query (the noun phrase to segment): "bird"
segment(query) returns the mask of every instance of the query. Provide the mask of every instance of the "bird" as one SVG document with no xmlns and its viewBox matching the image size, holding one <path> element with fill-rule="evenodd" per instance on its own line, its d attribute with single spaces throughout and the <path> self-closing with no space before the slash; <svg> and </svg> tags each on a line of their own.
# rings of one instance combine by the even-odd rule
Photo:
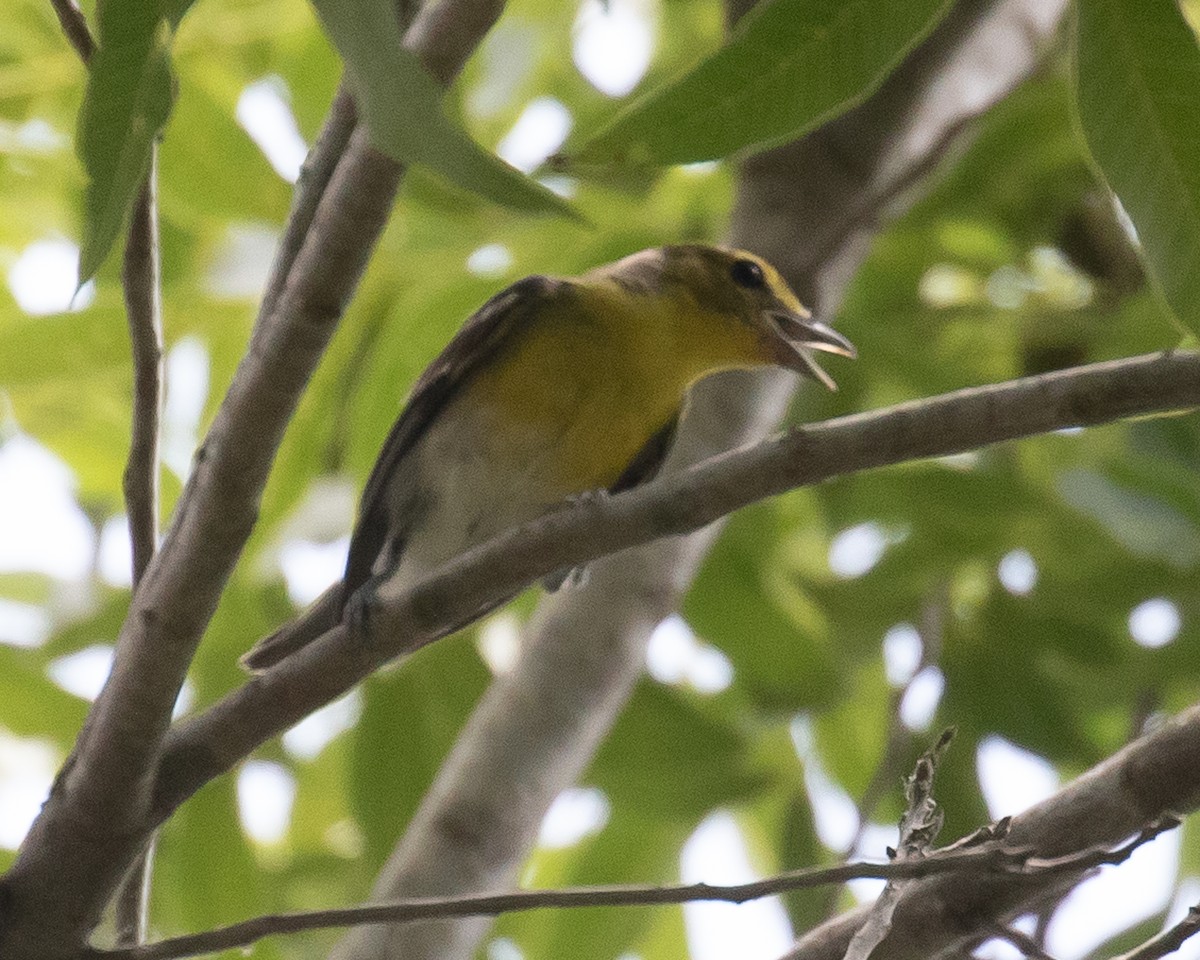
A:
<svg viewBox="0 0 1200 960">
<path fill-rule="evenodd" d="M 692 385 L 710 374 L 733 368 L 784 367 L 835 390 L 835 383 L 814 360 L 815 351 L 855 358 L 852 342 L 810 314 L 772 264 L 748 251 L 690 243 L 647 249 L 574 277 L 530 276 L 513 284 L 480 306 L 421 375 L 385 441 L 362 494 L 343 577 L 298 618 L 260 642 L 241 659 L 250 671 L 263 671 L 350 616 L 361 618 L 379 581 L 394 578 L 408 586 L 470 548 L 582 496 L 623 491 L 653 479 L 669 447 Z"/>
</svg>

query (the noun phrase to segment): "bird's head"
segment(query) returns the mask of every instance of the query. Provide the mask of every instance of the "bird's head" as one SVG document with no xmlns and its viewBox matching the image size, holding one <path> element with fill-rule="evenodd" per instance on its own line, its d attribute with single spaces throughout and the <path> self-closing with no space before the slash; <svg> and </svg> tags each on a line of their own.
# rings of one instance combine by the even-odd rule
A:
<svg viewBox="0 0 1200 960">
<path fill-rule="evenodd" d="M 746 251 L 699 245 L 678 245 L 645 251 L 617 264 L 626 279 L 636 284 L 639 276 L 654 286 L 686 290 L 703 312 L 717 314 L 753 334 L 748 340 L 758 362 L 786 367 L 835 390 L 834 380 L 817 364 L 813 354 L 818 351 L 853 358 L 857 355 L 852 343 L 830 327 L 814 319 L 776 269 L 760 257 Z"/>
</svg>

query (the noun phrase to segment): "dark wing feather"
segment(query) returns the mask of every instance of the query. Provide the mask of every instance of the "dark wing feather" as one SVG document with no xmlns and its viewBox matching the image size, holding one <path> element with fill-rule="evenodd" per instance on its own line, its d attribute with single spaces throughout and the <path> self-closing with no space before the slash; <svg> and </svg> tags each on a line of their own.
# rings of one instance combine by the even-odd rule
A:
<svg viewBox="0 0 1200 960">
<path fill-rule="evenodd" d="M 533 308 L 568 286 L 566 282 L 534 275 L 524 279 L 495 295 L 474 313 L 419 378 L 407 403 L 390 431 L 362 494 L 357 523 L 351 540 L 342 593 L 341 605 L 370 577 L 372 569 L 389 536 L 386 488 L 398 465 L 460 388 L 512 333 L 533 318 Z"/>
<path fill-rule="evenodd" d="M 677 413 L 653 435 L 649 439 L 634 457 L 613 485 L 609 488 L 609 492 L 615 494 L 650 481 L 657 475 L 674 440 L 681 415 Z"/>
</svg>

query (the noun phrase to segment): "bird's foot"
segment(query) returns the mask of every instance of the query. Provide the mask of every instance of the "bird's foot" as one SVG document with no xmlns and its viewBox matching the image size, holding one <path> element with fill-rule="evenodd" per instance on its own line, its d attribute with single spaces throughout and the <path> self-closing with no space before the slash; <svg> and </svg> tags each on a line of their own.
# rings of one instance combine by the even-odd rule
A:
<svg viewBox="0 0 1200 960">
<path fill-rule="evenodd" d="M 576 588 L 585 585 L 589 577 L 587 565 L 559 569 L 541 579 L 542 585 L 550 592 L 555 592 L 564 587 Z M 565 505 L 576 506 L 601 502 L 609 498 L 610 494 L 607 489 L 597 488 L 568 495 L 565 499 Z"/>
<path fill-rule="evenodd" d="M 572 506 L 601 502 L 609 498 L 610 494 L 608 490 L 601 488 L 596 488 L 578 492 L 568 495 L 565 499 L 565 503 Z"/>
</svg>

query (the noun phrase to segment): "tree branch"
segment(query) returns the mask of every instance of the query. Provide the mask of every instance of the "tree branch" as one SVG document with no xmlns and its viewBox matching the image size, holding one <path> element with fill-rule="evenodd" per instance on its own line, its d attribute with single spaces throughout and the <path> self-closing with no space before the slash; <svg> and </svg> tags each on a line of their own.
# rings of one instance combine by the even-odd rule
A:
<svg viewBox="0 0 1200 960">
<path fill-rule="evenodd" d="M 644 669 L 646 644 L 655 626 L 678 606 L 718 531 L 713 526 L 684 538 L 669 538 L 591 565 L 585 586 L 543 598 L 523 633 L 517 664 L 490 684 L 379 876 L 372 895 L 377 900 L 504 889 L 515 883 L 548 807 L 561 790 L 576 782 L 620 712 Z M 1065 0 L 962 0 L 869 100 L 795 143 L 769 151 L 739 165 L 734 206 L 725 242 L 766 256 L 824 316 L 834 316 L 843 290 L 864 258 L 875 230 L 909 203 L 921 181 L 968 133 L 971 120 L 986 112 L 1034 70 L 1063 10 Z M 715 377 L 696 387 L 663 475 L 723 452 L 761 440 L 778 427 L 794 389 L 787 374 L 766 372 Z M 477 920 L 354 928 L 336 947 L 330 960 L 468 960 L 488 925 Z M 752 0 L 728 0 L 729 20 L 737 20 Z"/>
<path fill-rule="evenodd" d="M 1113 960 L 1159 960 L 1180 949 L 1186 941 L 1200 932 L 1200 904 L 1190 908 L 1183 920 L 1157 936 L 1147 941 L 1131 951 L 1121 955 Z"/>
<path fill-rule="evenodd" d="M 130 334 L 134 373 L 131 445 L 123 483 L 133 554 L 132 582 L 135 592 L 157 548 L 159 513 L 159 425 L 162 401 L 163 333 L 156 195 L 156 164 L 153 149 L 148 172 L 134 205 L 124 256 L 122 277 Z"/>
<path fill-rule="evenodd" d="M 357 123 L 357 110 L 352 94 L 343 79 L 336 92 L 316 143 L 306 157 L 300 171 L 293 200 L 258 313 L 256 327 L 273 316 L 279 299 L 293 275 L 293 267 L 315 218 L 317 210 L 337 167 L 345 152 Z"/>
<path fill-rule="evenodd" d="M 1194 705 L 1147 735 L 1125 747 L 1046 800 L 1012 819 L 1006 842 L 1017 847 L 1033 847 L 1046 856 L 1055 856 L 1086 845 L 1118 842 L 1159 817 L 1182 815 L 1200 807 L 1200 705 Z M 1078 873 L 1055 878 L 958 877 L 951 880 L 932 878 L 913 882 L 904 893 L 894 917 L 891 932 L 878 949 L 879 960 L 926 960 L 990 932 L 999 924 L 1047 896 L 1078 881 Z M 805 934 L 783 960 L 842 960 L 848 943 L 870 909 L 866 907 L 847 912 Z"/>
<path fill-rule="evenodd" d="M 919 758 L 914 771 L 905 781 L 906 808 L 900 822 L 899 838 L 893 859 L 895 863 L 920 863 L 928 859 L 931 846 L 944 823 L 944 815 L 933 798 L 932 791 L 934 777 L 938 763 L 954 736 L 954 730 L 944 731 L 935 744 Z M 885 887 L 871 907 L 865 920 L 849 943 L 844 960 L 869 960 L 876 947 L 886 936 L 891 927 L 893 916 L 904 887 L 898 878 L 889 878 Z"/>
<path fill-rule="evenodd" d="M 700 901 L 715 901 L 739 904 L 788 891 L 842 883 L 858 879 L 910 880 L 950 874 L 970 873 L 1036 877 L 1075 874 L 1102 866 L 1123 864 L 1135 850 L 1164 831 L 1178 826 L 1178 821 L 1170 820 L 1152 825 L 1118 848 L 1098 847 L 1051 859 L 1039 858 L 1029 849 L 1015 849 L 996 842 L 981 845 L 949 847 L 920 857 L 904 858 L 881 864 L 861 862 L 826 868 L 801 869 L 737 885 L 686 884 L 664 886 L 626 885 L 420 899 L 398 903 L 262 916 L 207 932 L 172 938 L 140 947 L 87 951 L 86 960 L 171 960 L 249 946 L 268 936 L 356 925 L 409 923 L 423 920 L 497 915 L 533 909 L 671 905 Z"/>
<path fill-rule="evenodd" d="M 85 65 L 89 64 L 97 46 L 88 27 L 85 17 L 75 0 L 50 0 L 66 38 Z"/>
<path fill-rule="evenodd" d="M 233 765 L 258 745 L 341 694 L 382 664 L 431 642 L 478 611 L 557 570 L 575 567 L 657 537 L 689 533 L 757 500 L 863 470 L 949 454 L 1068 427 L 1094 425 L 1137 414 L 1178 410 L 1200 405 L 1200 354 L 1182 351 L 1098 364 L 953 393 L 810 425 L 613 497 L 582 501 L 502 535 L 452 561 L 405 592 L 386 582 L 377 590 L 368 637 L 351 637 L 342 625 L 249 682 L 206 711 L 182 722 L 167 736 L 152 816 L 156 823 L 205 782 Z"/>
<path fill-rule="evenodd" d="M 11 958 L 68 956 L 83 942 L 133 857 L 145 844 L 154 772 L 179 688 L 229 575 L 253 527 L 263 486 L 283 432 L 385 225 L 403 168 L 370 147 L 364 131 L 355 131 L 319 200 L 285 283 L 256 324 L 247 353 L 201 448 L 168 535 L 148 568 L 118 638 L 112 672 L 3 885 L 9 908 L 0 919 L 0 954 Z M 499 0 L 444 0 L 422 11 L 411 46 L 441 76 L 463 63 L 503 7 Z M 55 8 L 70 18 L 72 9 L 61 0 Z"/>
<path fill-rule="evenodd" d="M 130 453 L 122 480 L 132 549 L 132 590 L 136 592 L 157 548 L 159 525 L 160 424 L 163 390 L 163 329 L 160 258 L 157 211 L 156 148 L 152 146 L 147 174 L 133 207 L 123 262 L 122 279 L 130 336 L 134 375 Z M 116 902 L 117 943 L 129 944 L 143 943 L 148 927 L 148 909 L 153 843 L 147 845 L 122 883 Z"/>
</svg>

